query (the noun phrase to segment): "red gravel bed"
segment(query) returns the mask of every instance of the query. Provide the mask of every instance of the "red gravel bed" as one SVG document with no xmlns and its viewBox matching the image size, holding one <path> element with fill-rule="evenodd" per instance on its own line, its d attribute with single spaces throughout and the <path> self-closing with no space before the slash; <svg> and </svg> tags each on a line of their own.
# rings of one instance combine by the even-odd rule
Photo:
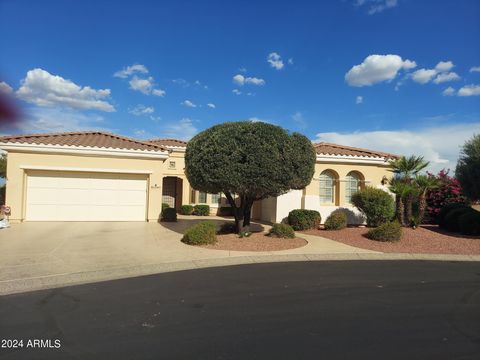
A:
<svg viewBox="0 0 480 360">
<path fill-rule="evenodd" d="M 252 233 L 251 236 L 244 238 L 240 238 L 235 234 L 231 234 L 217 235 L 217 243 L 212 245 L 202 245 L 201 247 L 210 249 L 238 251 L 274 251 L 298 248 L 307 245 L 307 241 L 300 238 L 285 239 L 266 236 L 262 231 L 257 233 Z"/>
<path fill-rule="evenodd" d="M 310 230 L 304 232 L 307 234 L 320 236 L 360 248 L 388 253 L 418 253 L 441 254 L 455 254 L 476 255 L 480 255 L 480 237 L 470 237 L 446 232 L 433 225 L 426 225 L 416 229 L 406 228 L 402 228 L 402 237 L 400 241 L 395 243 L 374 241 L 369 239 L 364 236 L 369 229 L 364 227 L 351 227 L 340 230 Z"/>
</svg>

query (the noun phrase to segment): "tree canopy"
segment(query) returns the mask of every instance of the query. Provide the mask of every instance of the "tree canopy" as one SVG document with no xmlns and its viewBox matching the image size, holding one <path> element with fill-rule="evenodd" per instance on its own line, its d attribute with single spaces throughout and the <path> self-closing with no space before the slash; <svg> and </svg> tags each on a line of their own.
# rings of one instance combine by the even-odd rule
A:
<svg viewBox="0 0 480 360">
<path fill-rule="evenodd" d="M 234 209 L 236 221 L 243 217 L 243 226 L 249 225 L 251 207 L 254 201 L 283 194 L 292 189 L 301 189 L 308 185 L 313 177 L 316 154 L 311 142 L 304 136 L 298 133 L 292 134 L 278 126 L 260 122 L 244 121 L 240 122 L 229 122 L 214 126 L 200 133 L 190 140 L 187 146 L 185 158 L 186 164 L 186 174 L 191 186 L 197 190 L 213 193 L 223 192 Z M 233 200 L 236 195 L 240 198 L 240 205 Z"/>
<path fill-rule="evenodd" d="M 466 141 L 462 148 L 459 160 L 458 161 L 455 172 L 456 177 L 459 181 L 465 195 L 469 198 L 474 201 L 480 200 L 480 134 L 478 134 L 473 136 L 470 140 Z"/>
</svg>

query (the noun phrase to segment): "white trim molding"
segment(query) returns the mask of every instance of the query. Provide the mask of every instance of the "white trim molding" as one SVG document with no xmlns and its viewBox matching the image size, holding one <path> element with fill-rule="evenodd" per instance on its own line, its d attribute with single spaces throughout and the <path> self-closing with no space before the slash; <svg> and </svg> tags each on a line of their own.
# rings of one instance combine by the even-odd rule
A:
<svg viewBox="0 0 480 360">
<path fill-rule="evenodd" d="M 341 155 L 317 154 L 316 159 L 317 162 L 330 163 L 336 162 L 359 163 L 383 165 L 388 165 L 388 160 L 384 157 L 373 157 L 363 156 Z"/>
<path fill-rule="evenodd" d="M 85 172 L 104 173 L 110 173 L 133 174 L 143 174 L 148 175 L 154 172 L 151 170 L 114 169 L 102 168 L 92 168 L 70 167 L 43 166 L 33 165 L 20 165 L 19 168 L 25 170 L 55 171 Z"/>
<path fill-rule="evenodd" d="M 77 146 L 55 145 L 34 144 L 16 143 L 0 143 L 0 149 L 8 151 L 48 153 L 67 154 L 73 154 L 89 156 L 109 156 L 118 157 L 141 158 L 148 158 L 167 159 L 169 156 L 169 151 L 136 150 L 128 149 L 106 148 L 90 147 Z"/>
</svg>

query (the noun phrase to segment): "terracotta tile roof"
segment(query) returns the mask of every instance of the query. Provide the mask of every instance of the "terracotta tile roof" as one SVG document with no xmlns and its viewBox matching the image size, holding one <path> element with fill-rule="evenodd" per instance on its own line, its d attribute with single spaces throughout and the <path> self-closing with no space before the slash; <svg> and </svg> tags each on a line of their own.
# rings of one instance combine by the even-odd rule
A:
<svg viewBox="0 0 480 360">
<path fill-rule="evenodd" d="M 136 150 L 165 151 L 166 149 L 160 145 L 133 139 L 105 132 L 95 131 L 87 131 L 85 132 L 48 133 L 44 134 L 35 134 L 0 137 L 0 143 L 12 143 L 35 144 L 52 145 L 75 146 L 85 147 L 108 148 Z"/>
<path fill-rule="evenodd" d="M 393 154 L 365 149 L 352 147 L 330 143 L 324 142 L 319 143 L 313 144 L 317 154 L 334 155 L 357 156 L 377 158 L 384 158 L 389 159 L 394 158 L 398 158 L 398 156 Z"/>
<path fill-rule="evenodd" d="M 158 145 L 168 147 L 186 147 L 188 142 L 180 140 L 171 138 L 160 138 L 158 139 L 147 140 L 147 142 Z"/>
</svg>

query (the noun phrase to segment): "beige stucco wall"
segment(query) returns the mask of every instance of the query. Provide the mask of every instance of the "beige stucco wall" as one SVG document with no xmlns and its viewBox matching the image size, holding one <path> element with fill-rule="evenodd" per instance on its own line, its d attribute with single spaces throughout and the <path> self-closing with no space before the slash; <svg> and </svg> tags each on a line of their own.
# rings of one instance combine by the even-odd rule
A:
<svg viewBox="0 0 480 360">
<path fill-rule="evenodd" d="M 148 188 L 147 219 L 150 221 L 157 221 L 161 211 L 162 179 L 165 163 L 163 159 L 124 158 L 116 157 L 93 156 L 62 154 L 8 152 L 6 192 L 6 204 L 10 205 L 12 210 L 10 218 L 12 222 L 22 221 L 25 217 L 26 183 L 28 171 L 21 167 L 30 166 L 68 168 L 91 169 L 97 169 L 124 170 L 127 172 L 138 171 L 152 172 L 146 175 L 148 178 Z"/>
</svg>

